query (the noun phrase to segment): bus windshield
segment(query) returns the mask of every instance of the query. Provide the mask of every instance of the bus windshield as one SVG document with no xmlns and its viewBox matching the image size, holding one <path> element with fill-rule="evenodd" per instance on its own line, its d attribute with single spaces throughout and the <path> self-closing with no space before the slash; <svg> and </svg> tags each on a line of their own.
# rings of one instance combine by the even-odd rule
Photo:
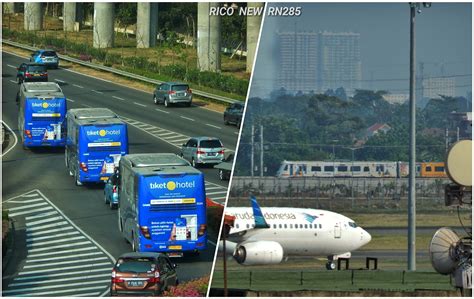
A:
<svg viewBox="0 0 474 299">
<path fill-rule="evenodd" d="M 169 174 L 146 176 L 139 177 L 138 202 L 138 215 L 140 227 L 145 227 L 149 230 L 150 238 L 153 243 L 152 247 L 157 248 L 161 251 L 188 251 L 195 250 L 199 246 L 199 250 L 206 246 L 207 241 L 206 228 L 206 206 L 203 173 L 177 173 L 175 174 Z"/>
</svg>

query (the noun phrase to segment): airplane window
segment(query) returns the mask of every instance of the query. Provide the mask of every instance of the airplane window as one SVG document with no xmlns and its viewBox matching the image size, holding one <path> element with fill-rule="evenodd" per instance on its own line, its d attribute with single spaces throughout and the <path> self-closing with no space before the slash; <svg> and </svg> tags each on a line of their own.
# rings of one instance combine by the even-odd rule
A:
<svg viewBox="0 0 474 299">
<path fill-rule="evenodd" d="M 284 228 L 286 229 L 287 228 L 287 224 L 284 224 Z"/>
<path fill-rule="evenodd" d="M 277 228 L 276 224 L 273 224 L 273 228 L 276 229 Z"/>
<path fill-rule="evenodd" d="M 248 229 L 249 228 L 249 224 L 246 224 L 246 228 Z"/>
<path fill-rule="evenodd" d="M 236 224 L 236 228 L 238 229 L 239 228 L 239 224 Z"/>
<path fill-rule="evenodd" d="M 307 223 L 306 225 L 305 223 L 304 228 L 307 229 L 308 227 Z"/>
<path fill-rule="evenodd" d="M 321 229 L 322 228 L 322 224 L 319 224 L 319 228 Z"/>
<path fill-rule="evenodd" d="M 312 228 L 312 224 L 309 224 L 309 228 Z"/>
<path fill-rule="evenodd" d="M 293 224 L 290 224 L 290 228 L 293 228 Z"/>
<path fill-rule="evenodd" d="M 279 228 L 282 228 L 282 224 L 279 224 Z"/>
</svg>

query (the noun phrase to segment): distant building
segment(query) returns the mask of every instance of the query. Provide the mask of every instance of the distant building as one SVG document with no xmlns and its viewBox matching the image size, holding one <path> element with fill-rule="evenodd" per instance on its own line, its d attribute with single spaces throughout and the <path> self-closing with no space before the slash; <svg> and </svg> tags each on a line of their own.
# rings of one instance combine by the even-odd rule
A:
<svg viewBox="0 0 474 299">
<path fill-rule="evenodd" d="M 444 78 L 424 78 L 422 82 L 422 93 L 424 98 L 432 99 L 433 98 L 440 98 L 441 95 L 445 96 L 454 97 L 455 95 L 455 78 L 451 77 Z"/>
<path fill-rule="evenodd" d="M 295 93 L 300 91 L 305 93 L 314 92 L 323 93 L 329 89 L 335 90 L 342 86 L 350 96 L 355 90 L 361 87 L 362 70 L 361 69 L 360 47 L 359 43 L 360 37 L 360 33 L 344 32 L 294 32 L 277 32 L 278 41 L 277 45 L 279 52 L 279 68 L 277 89 L 283 87 L 291 93 Z"/>
<path fill-rule="evenodd" d="M 451 135 L 456 134 L 456 140 L 458 136 L 460 140 L 461 139 L 472 139 L 472 112 L 451 112 L 449 119 L 450 131 L 454 133 L 450 134 Z"/>
<path fill-rule="evenodd" d="M 384 94 L 382 97 L 388 102 L 392 104 L 402 104 L 406 102 L 408 100 L 409 96 L 408 94 Z"/>
<path fill-rule="evenodd" d="M 362 70 L 360 50 L 360 34 L 351 32 L 329 32 L 325 31 L 318 34 L 318 89 L 324 91 L 330 89 L 336 89 L 342 86 L 349 94 L 353 94 L 355 89 L 361 89 Z"/>
<path fill-rule="evenodd" d="M 391 128 L 388 124 L 384 123 L 375 123 L 366 130 L 366 138 L 369 138 L 382 132 L 383 133 L 384 133 L 388 132 Z"/>
<path fill-rule="evenodd" d="M 277 32 L 279 52 L 279 69 L 277 88 L 283 88 L 292 93 L 300 91 L 305 93 L 316 90 L 317 74 L 317 33 L 307 32 Z"/>
</svg>

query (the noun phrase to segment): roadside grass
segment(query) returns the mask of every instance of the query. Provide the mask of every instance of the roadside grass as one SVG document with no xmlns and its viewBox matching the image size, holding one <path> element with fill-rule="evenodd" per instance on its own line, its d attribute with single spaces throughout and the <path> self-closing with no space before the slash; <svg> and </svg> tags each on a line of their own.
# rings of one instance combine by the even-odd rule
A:
<svg viewBox="0 0 474 299">
<path fill-rule="evenodd" d="M 109 53 L 120 55 L 124 58 L 131 57 L 146 57 L 151 62 L 157 63 L 161 66 L 180 64 L 195 68 L 197 65 L 197 53 L 196 48 L 179 44 L 171 46 L 171 45 L 164 43 L 153 48 L 143 49 L 137 49 L 135 36 L 122 33 L 115 33 L 114 40 L 114 48 L 108 49 Z M 52 37 L 61 38 L 79 44 L 85 44 L 92 47 L 93 31 L 91 27 L 86 26 L 79 32 L 66 32 L 62 30 L 62 20 L 48 16 L 44 18 L 44 30 L 35 33 L 40 37 Z M 231 59 L 229 55 L 221 54 L 221 73 L 232 76 L 239 79 L 250 80 L 250 73 L 246 73 L 246 58 L 237 56 Z M 11 14 L 3 14 L 3 28 L 19 31 L 24 31 L 23 24 L 23 13 L 13 15 Z M 171 78 L 164 77 L 164 82 Z"/>
</svg>

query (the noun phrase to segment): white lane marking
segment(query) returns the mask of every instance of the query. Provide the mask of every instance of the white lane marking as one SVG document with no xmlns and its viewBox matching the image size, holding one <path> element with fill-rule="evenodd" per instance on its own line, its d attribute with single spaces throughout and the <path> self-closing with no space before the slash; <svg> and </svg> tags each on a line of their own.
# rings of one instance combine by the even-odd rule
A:
<svg viewBox="0 0 474 299">
<path fill-rule="evenodd" d="M 74 247 L 80 245 L 89 245 L 92 243 L 89 241 L 85 241 L 81 242 L 67 244 L 64 244 L 53 246 L 38 248 L 30 249 L 29 252 L 39 252 L 48 250 L 49 251 L 53 249 L 62 248 Z"/>
<path fill-rule="evenodd" d="M 98 252 L 94 252 L 82 254 L 75 254 L 66 256 L 54 257 L 50 257 L 39 259 L 29 260 L 31 259 L 26 260 L 26 262 L 27 264 L 32 263 L 48 261 L 59 260 L 76 259 L 79 257 L 91 256 L 96 255 L 100 255 L 103 253 L 96 251 Z"/>
<path fill-rule="evenodd" d="M 30 297 L 34 297 L 42 295 L 55 295 L 61 293 L 71 293 L 71 297 L 73 293 L 75 295 L 77 291 L 90 290 L 95 290 L 103 288 L 103 286 L 97 286 L 97 287 L 77 288 L 72 288 L 65 290 L 56 290 L 48 292 L 37 292 L 29 293 L 15 294 L 19 296 Z M 108 291 L 104 292 L 99 296 L 103 296 L 110 291 L 106 290 Z M 99 293 L 101 292 L 95 292 L 97 293 L 95 294 Z M 110 281 L 110 280 L 111 279 L 107 280 Z M 4 293 L 6 292 L 1 292 Z"/>
<path fill-rule="evenodd" d="M 60 232 L 62 232 L 73 229 L 75 228 L 69 225 L 70 226 L 64 226 L 59 228 L 53 229 L 49 229 L 37 232 L 35 232 L 27 231 L 26 234 L 27 237 L 33 237 L 40 236 L 46 234 Z"/>
<path fill-rule="evenodd" d="M 148 106 L 140 103 L 134 102 L 133 101 L 134 104 L 139 106 L 146 107 Z"/>
<path fill-rule="evenodd" d="M 95 246 L 89 246 L 91 247 L 86 247 L 75 249 L 58 251 L 54 251 L 46 253 L 34 254 L 28 255 L 29 258 L 34 257 L 39 257 L 46 256 L 55 255 L 74 252 L 86 251 L 90 250 L 94 250 L 99 249 Z"/>
<path fill-rule="evenodd" d="M 160 109 L 154 109 L 157 111 L 168 114 L 171 113 L 169 111 L 165 111 Z"/>
<path fill-rule="evenodd" d="M 27 198 L 31 197 L 39 196 L 36 194 L 37 193 L 31 192 L 31 194 L 20 195 L 20 196 L 15 197 L 13 198 L 22 197 L 29 197 Z M 7 200 L 10 201 L 10 200 L 11 199 Z M 30 193 L 29 191 L 28 193 Z"/>
<path fill-rule="evenodd" d="M 27 247 L 30 248 L 32 247 L 35 248 L 39 246 L 54 244 L 61 243 L 68 241 L 79 240 L 85 239 L 85 237 L 83 236 L 75 236 L 77 237 L 63 238 L 54 240 L 50 240 L 41 242 L 35 242 L 27 244 Z"/>
<path fill-rule="evenodd" d="M 124 101 L 126 100 L 122 98 L 117 96 L 112 96 L 113 98 L 123 101 Z"/>
<path fill-rule="evenodd" d="M 49 206 L 43 208 L 39 208 L 32 210 L 26 211 L 9 214 L 10 217 L 13 217 L 21 215 L 30 214 L 35 212 L 39 212 L 48 210 L 52 210 L 53 208 Z"/>
<path fill-rule="evenodd" d="M 75 86 L 75 87 L 83 89 L 85 87 L 75 84 L 72 85 Z"/>
<path fill-rule="evenodd" d="M 190 138 L 174 137 L 173 138 L 169 138 L 166 140 L 173 142 L 178 142 L 181 147 L 181 144 L 180 143 L 189 139 Z M 174 139 L 174 138 L 178 138 L 179 139 Z"/>
<path fill-rule="evenodd" d="M 37 268 L 53 266 L 68 264 L 75 264 L 83 262 L 97 261 L 101 260 L 108 259 L 108 257 L 104 256 L 100 257 L 94 258 L 75 260 L 71 261 L 53 262 L 48 263 L 44 264 L 38 264 L 26 265 L 22 268 L 24 269 L 26 268 L 30 269 L 33 268 Z M 82 276 L 81 279 L 83 279 Z"/>
<path fill-rule="evenodd" d="M 7 64 L 7 66 L 12 68 L 17 69 L 17 67 L 9 64 Z"/>
<path fill-rule="evenodd" d="M 65 219 L 61 216 L 55 216 L 57 217 L 46 218 L 48 219 L 39 220 L 27 223 L 26 224 L 27 227 L 31 227 L 36 226 L 39 224 L 49 223 L 50 222 L 54 222 L 58 220 L 62 220 Z"/>
<path fill-rule="evenodd" d="M 99 94 L 103 94 L 103 92 L 96 90 L 91 90 L 91 91 Z"/>
<path fill-rule="evenodd" d="M 8 286 L 18 286 L 29 285 L 33 283 L 36 284 L 44 284 L 56 282 L 66 281 L 77 280 L 77 277 L 72 277 L 70 278 L 66 278 L 46 280 L 42 280 L 31 282 L 13 283 Z M 104 274 L 99 274 L 91 275 L 81 276 L 81 280 L 93 278 L 102 277 L 110 277 L 111 274 L 109 273 L 102 273 Z"/>
<path fill-rule="evenodd" d="M 39 273 L 50 272 L 54 272 L 66 270 L 84 268 L 93 267 L 97 266 L 110 265 L 110 263 L 108 262 L 101 262 L 103 263 L 88 264 L 82 265 L 78 265 L 71 267 L 62 267 L 47 269 L 37 270 L 27 271 L 23 271 L 19 273 L 19 275 L 23 275 Z"/>
<path fill-rule="evenodd" d="M 25 217 L 25 220 L 29 220 L 41 218 L 53 215 L 57 215 L 59 213 L 56 211 L 51 211 L 53 212 L 48 212 L 39 214 L 34 216 L 29 216 Z"/>
<path fill-rule="evenodd" d="M 155 135 L 162 137 L 163 136 L 172 135 L 176 135 L 176 133 L 174 132 L 166 132 L 168 133 L 163 133 L 157 134 Z"/>
<path fill-rule="evenodd" d="M 210 124 L 206 124 L 204 125 L 209 126 L 217 129 L 221 129 L 223 128 Z"/>
<path fill-rule="evenodd" d="M 76 102 L 74 100 L 67 98 L 66 99 L 66 100 L 72 102 Z"/>
<path fill-rule="evenodd" d="M 8 203 L 30 203 L 34 202 L 43 201 L 43 199 L 41 198 L 38 198 L 34 199 L 19 201 L 11 201 Z"/>
<path fill-rule="evenodd" d="M 29 209 L 33 207 L 35 207 L 47 205 L 47 203 L 43 201 L 39 203 L 33 204 L 27 206 L 23 206 L 12 208 L 7 209 L 10 211 L 15 211 Z"/>
<path fill-rule="evenodd" d="M 186 119 L 192 121 L 196 121 L 194 119 L 183 116 L 180 116 L 181 118 Z"/>
<path fill-rule="evenodd" d="M 53 80 L 60 83 L 64 83 L 63 84 L 67 82 L 64 81 L 59 79 L 55 79 Z"/>
<path fill-rule="evenodd" d="M 1 157 L 5 156 L 5 155 L 15 147 L 18 142 L 18 139 L 16 135 L 13 131 L 7 124 L 7 123 L 2 120 L 1 119 L 2 124 L 11 132 L 14 137 L 15 141 L 13 145 L 6 150 L 6 151 L 1 153 L 0 156 Z M 22 196 L 17 196 L 20 197 Z M 16 198 L 18 197 L 13 197 Z"/>
<path fill-rule="evenodd" d="M 19 292 L 20 293 L 28 291 L 43 290 L 47 289 L 60 288 L 72 286 L 78 286 L 83 285 L 96 284 L 101 283 L 110 282 L 110 278 L 106 280 L 99 280 L 84 282 L 77 282 L 69 284 L 64 284 L 48 286 L 39 287 L 23 288 L 12 290 L 3 291 L 2 293 L 4 294 L 8 294 L 15 293 L 20 296 Z M 72 292 L 69 288 L 68 292 Z M 26 295 L 27 294 L 20 294 L 22 295 Z"/>
<path fill-rule="evenodd" d="M 18 84 L 18 82 L 13 80 L 9 80 L 11 83 Z"/>
<path fill-rule="evenodd" d="M 83 274 L 95 272 L 107 272 L 110 276 L 110 269 L 98 268 L 100 269 L 90 269 L 82 271 L 77 271 L 61 273 L 54 273 L 45 275 L 41 275 L 22 277 L 18 277 L 14 278 L 14 281 L 20 281 L 37 279 L 53 277 L 62 276 L 74 275 L 79 274 Z"/>
<path fill-rule="evenodd" d="M 26 239 L 27 244 L 28 243 L 31 242 L 35 242 L 37 241 L 50 239 L 59 238 L 63 238 L 64 236 L 64 234 L 56 234 L 54 235 L 50 235 L 39 237 L 31 237 Z M 68 236 L 80 234 L 79 233 L 78 231 L 68 232 Z M 27 261 L 28 263 L 28 260 Z"/>
<path fill-rule="evenodd" d="M 101 293 L 99 292 L 94 292 L 90 293 L 75 293 L 74 296 L 79 297 L 99 297 L 97 296 Z"/>
<path fill-rule="evenodd" d="M 92 108 L 92 106 L 85 104 L 80 104 L 85 107 Z"/>
<path fill-rule="evenodd" d="M 33 231 L 37 230 L 41 230 L 45 228 L 55 227 L 59 227 L 60 226 L 70 224 L 66 221 L 63 221 L 55 223 L 46 225 L 33 227 L 27 227 L 27 233 Z"/>
</svg>

